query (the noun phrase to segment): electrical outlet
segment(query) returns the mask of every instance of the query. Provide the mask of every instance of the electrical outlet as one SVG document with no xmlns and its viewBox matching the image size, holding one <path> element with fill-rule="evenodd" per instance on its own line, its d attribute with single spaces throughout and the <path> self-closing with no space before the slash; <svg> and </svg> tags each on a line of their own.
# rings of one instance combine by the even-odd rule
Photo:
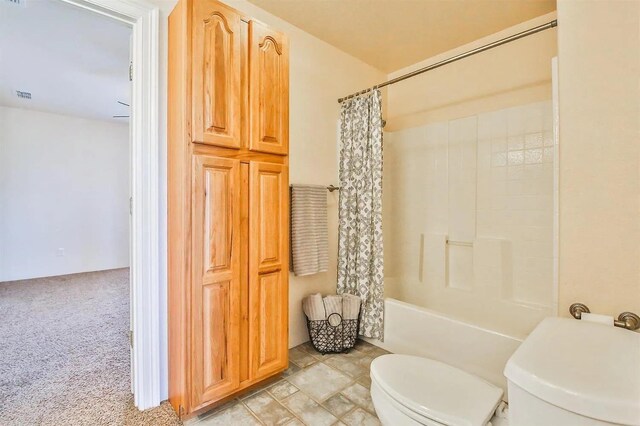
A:
<svg viewBox="0 0 640 426">
<path fill-rule="evenodd" d="M 58 248 L 57 251 L 57 257 L 64 257 L 65 255 L 65 249 L 63 248 Z"/>
</svg>

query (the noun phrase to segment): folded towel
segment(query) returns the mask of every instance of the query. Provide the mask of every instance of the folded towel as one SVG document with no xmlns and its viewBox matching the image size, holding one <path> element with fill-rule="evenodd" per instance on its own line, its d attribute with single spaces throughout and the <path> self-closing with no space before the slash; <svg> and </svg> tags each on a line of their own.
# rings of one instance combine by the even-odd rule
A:
<svg viewBox="0 0 640 426">
<path fill-rule="evenodd" d="M 326 315 L 324 303 L 321 294 L 317 293 L 318 294 L 312 294 L 304 298 L 302 302 L 303 311 L 309 320 L 326 320 Z"/>
<path fill-rule="evenodd" d="M 360 297 L 346 293 L 342 295 L 343 300 L 342 309 L 342 315 L 345 320 L 349 320 L 358 319 L 360 310 L 361 301 Z"/>
<path fill-rule="evenodd" d="M 327 213 L 327 192 L 326 187 L 317 185 L 291 185 L 291 270 L 298 276 L 313 274 L 328 271 L 328 236 Z"/>
</svg>

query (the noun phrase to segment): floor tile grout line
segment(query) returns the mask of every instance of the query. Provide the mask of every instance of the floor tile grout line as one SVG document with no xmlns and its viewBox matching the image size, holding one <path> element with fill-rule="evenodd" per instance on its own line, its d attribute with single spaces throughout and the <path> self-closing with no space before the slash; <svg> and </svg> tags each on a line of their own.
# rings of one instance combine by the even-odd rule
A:
<svg viewBox="0 0 640 426">
<path fill-rule="evenodd" d="M 286 399 L 288 399 L 299 392 L 302 392 L 301 390 L 298 390 L 298 392 L 294 392 L 293 394 L 289 395 L 281 401 L 278 400 L 279 403 L 284 406 L 285 405 L 281 403 Z M 297 414 L 292 412 L 295 418 L 300 421 L 303 425 L 307 425 Z M 287 424 L 291 423 L 292 422 L 287 422 Z M 285 408 L 287 408 L 286 405 Z M 276 399 L 277 401 L 277 398 Z"/>
<path fill-rule="evenodd" d="M 340 416 L 335 416 L 340 420 L 349 413 L 360 407 L 359 405 L 343 394 L 342 395 L 342 390 L 327 398 L 327 400 L 335 396 L 340 395 L 344 397 L 348 401 L 352 404 L 354 405 L 354 407 L 347 411 L 347 412 Z"/>
<path fill-rule="evenodd" d="M 371 414 L 373 414 L 377 417 L 377 413 L 373 413 L 367 408 L 362 406 L 348 397 L 344 394 L 342 392 L 348 388 L 349 388 L 355 384 L 357 384 L 368 390 L 370 393 L 370 389 L 358 382 L 359 379 L 366 375 L 361 375 L 355 378 L 350 377 L 340 370 L 329 365 L 327 365 L 335 370 L 340 372 L 353 380 L 349 384 L 345 385 L 342 389 L 334 393 L 329 396 L 322 402 L 317 402 L 323 406 L 326 401 L 339 394 L 341 395 L 349 401 L 356 407 L 348 412 L 350 412 L 354 410 L 359 407 Z"/>
<path fill-rule="evenodd" d="M 250 408 L 250 407 L 241 400 L 241 401 L 238 402 L 250 413 L 248 414 L 252 415 L 261 425 L 266 426 L 266 425 Z"/>
<path fill-rule="evenodd" d="M 268 394 L 274 401 L 288 412 L 294 417 L 294 419 L 300 420 L 304 424 L 306 424 L 291 410 L 287 407 L 282 404 L 281 401 L 268 390 L 280 382 L 277 382 L 260 390 L 249 397 L 244 399 L 245 400 L 240 401 L 263 425 L 265 424 L 258 416 L 258 414 L 253 411 L 244 401 L 245 401 L 263 392 Z M 292 396 L 300 391 L 299 389 L 287 397 Z"/>
<path fill-rule="evenodd" d="M 356 382 L 352 383 L 343 389 L 339 392 L 333 395 L 334 396 L 338 394 L 342 395 L 344 397 L 353 404 L 354 404 L 355 408 L 361 408 L 367 412 L 371 414 L 373 414 L 377 417 L 377 413 L 372 413 L 368 408 L 364 407 L 356 402 L 354 401 L 346 395 L 342 393 L 344 390 L 350 387 L 354 384 L 360 384 Z"/>
<path fill-rule="evenodd" d="M 340 418 L 333 413 L 322 403 L 313 398 L 312 396 L 307 394 L 307 393 L 300 389 L 297 390 L 299 391 L 293 393 L 293 394 L 289 395 L 281 401 L 277 401 L 280 402 L 282 406 L 284 401 L 291 398 L 297 394 L 300 393 L 304 394 L 305 396 L 322 408 L 337 419 L 340 422 Z M 302 419 L 298 417 L 296 413 L 292 413 L 305 425 L 307 425 L 307 423 Z M 330 398 L 329 396 L 327 399 Z"/>
<path fill-rule="evenodd" d="M 340 421 L 347 416 L 360 408 L 363 408 L 358 405 L 354 403 L 354 407 L 348 411 L 339 418 Z"/>
<path fill-rule="evenodd" d="M 298 415 L 287 407 L 276 397 L 267 389 L 268 390 L 265 390 L 274 400 L 275 401 L 287 411 L 291 413 L 294 417 L 294 418 L 299 420 L 304 424 L 306 424 L 302 419 L 298 417 Z M 298 389 L 297 391 L 288 396 L 289 397 L 294 395 L 302 391 Z M 292 386 L 296 387 L 293 385 L 292 385 Z"/>
</svg>

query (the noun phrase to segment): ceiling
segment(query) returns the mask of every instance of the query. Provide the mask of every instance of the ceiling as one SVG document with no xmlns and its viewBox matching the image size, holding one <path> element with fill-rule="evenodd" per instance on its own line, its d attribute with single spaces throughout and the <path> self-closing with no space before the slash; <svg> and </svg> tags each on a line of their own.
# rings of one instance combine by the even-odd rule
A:
<svg viewBox="0 0 640 426">
<path fill-rule="evenodd" d="M 554 11 L 556 7 L 556 0 L 248 0 L 256 5 L 357 58 L 387 73 L 394 71 L 535 17 Z"/>
<path fill-rule="evenodd" d="M 129 87 L 128 76 L 130 27 L 126 24 L 56 0 L 25 0 L 20 6 L 5 0 L 0 0 L 0 26 L 2 32 L 0 46 L 0 105 L 25 108 L 87 118 L 127 122 L 127 119 L 113 119 L 112 115 L 128 115 L 129 109 L 125 106 L 118 104 L 119 100 L 129 104 Z M 21 99 L 16 96 L 16 90 L 32 93 L 32 100 Z"/>
</svg>

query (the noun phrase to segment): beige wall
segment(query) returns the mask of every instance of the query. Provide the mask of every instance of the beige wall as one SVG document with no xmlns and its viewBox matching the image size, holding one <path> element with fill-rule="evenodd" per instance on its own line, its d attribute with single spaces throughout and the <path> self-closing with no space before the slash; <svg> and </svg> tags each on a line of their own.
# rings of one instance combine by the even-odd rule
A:
<svg viewBox="0 0 640 426">
<path fill-rule="evenodd" d="M 560 219 L 559 312 L 566 316 L 569 304 L 580 301 L 587 304 L 593 312 L 617 316 L 623 309 L 640 313 L 640 124 L 640 92 L 639 87 L 640 65 L 640 1 L 590 1 L 558 0 L 559 35 L 560 179 Z"/>
<path fill-rule="evenodd" d="M 386 130 L 390 131 L 469 116 L 551 98 L 551 58 L 557 55 L 557 29 L 550 29 L 431 71 L 389 87 L 387 95 Z M 555 13 L 550 13 L 464 45 L 390 74 L 390 79 L 535 26 L 543 24 L 555 19 Z"/>
</svg>

